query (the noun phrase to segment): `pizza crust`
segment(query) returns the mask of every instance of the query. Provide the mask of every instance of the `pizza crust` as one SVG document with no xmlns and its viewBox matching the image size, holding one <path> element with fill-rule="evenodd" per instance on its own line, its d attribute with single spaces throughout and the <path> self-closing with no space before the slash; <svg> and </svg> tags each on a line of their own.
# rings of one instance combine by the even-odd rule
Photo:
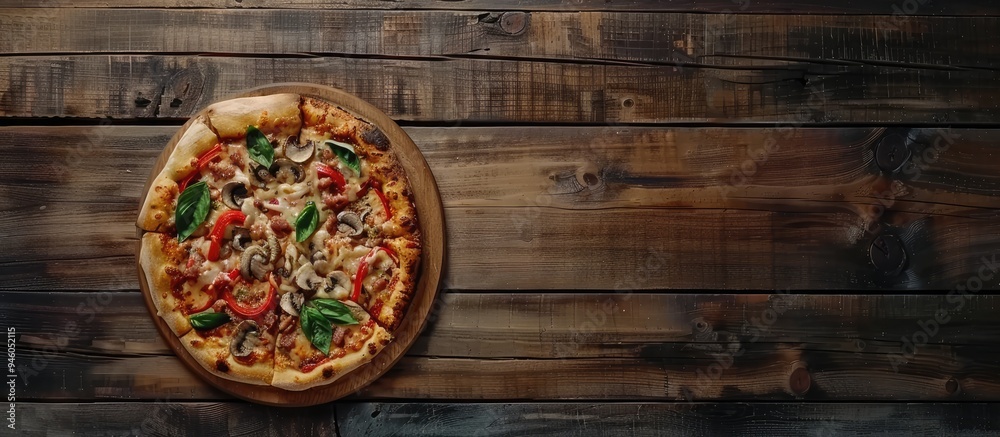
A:
<svg viewBox="0 0 1000 437">
<path fill-rule="evenodd" d="M 181 342 L 190 355 L 212 374 L 222 378 L 239 382 L 257 385 L 270 385 L 273 373 L 273 359 L 259 359 L 249 366 L 239 362 L 230 354 L 231 333 L 220 337 L 204 337 L 197 331 L 193 330 L 181 338 Z M 261 353 L 266 358 L 273 357 L 272 348 L 273 340 L 270 345 L 260 345 L 255 353 Z M 238 320 L 228 323 L 232 325 L 238 323 Z"/>
<path fill-rule="evenodd" d="M 382 296 L 386 296 L 382 307 L 378 314 L 373 315 L 382 325 L 392 331 L 396 329 L 405 315 L 405 311 L 415 292 L 417 275 L 421 254 L 420 245 L 414 241 L 400 238 L 386 241 L 383 243 L 397 253 L 400 265 L 393 271 L 392 280 L 390 281 L 391 289 L 382 292 Z"/>
<path fill-rule="evenodd" d="M 174 334 L 180 337 L 189 332 L 192 328 L 187 318 L 177 309 L 179 305 L 171 290 L 169 277 L 164 270 L 166 266 L 176 265 L 175 261 L 165 254 L 163 237 L 171 238 L 163 234 L 147 233 L 142 236 L 140 255 L 140 265 L 146 279 L 151 299 L 157 311 L 157 315 L 162 318 Z"/>
<path fill-rule="evenodd" d="M 313 387 L 330 383 L 346 375 L 357 368 L 369 362 L 382 350 L 388 345 L 392 338 L 391 334 L 383 327 L 376 325 L 372 335 L 359 350 L 340 358 L 334 359 L 320 365 L 308 372 L 302 372 L 294 368 L 288 368 L 276 369 L 271 382 L 273 386 L 292 391 L 302 391 Z M 297 334 L 301 335 L 301 330 L 296 330 Z"/>
<path fill-rule="evenodd" d="M 179 187 L 177 181 L 181 180 L 196 170 L 197 164 L 197 157 L 208 151 L 219 142 L 219 138 L 209 127 L 204 117 L 198 117 L 179 140 L 163 168 L 152 183 L 141 208 L 137 223 L 138 227 L 143 230 L 157 232 L 165 232 L 173 226 L 173 219 L 176 200 L 179 195 Z"/>
<path fill-rule="evenodd" d="M 270 135 L 287 137 L 298 134 L 302 124 L 301 112 L 299 107 L 300 101 L 300 96 L 296 94 L 275 94 L 266 96 L 239 98 L 225 101 L 214 104 L 206 108 L 205 112 L 213 129 L 222 139 L 243 139 L 246 135 L 247 126 L 254 125 L 262 132 Z"/>
</svg>

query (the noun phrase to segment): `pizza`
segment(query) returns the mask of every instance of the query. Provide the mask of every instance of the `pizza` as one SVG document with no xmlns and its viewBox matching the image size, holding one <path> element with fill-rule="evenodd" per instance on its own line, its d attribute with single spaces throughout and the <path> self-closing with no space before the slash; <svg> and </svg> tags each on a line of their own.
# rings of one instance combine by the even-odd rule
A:
<svg viewBox="0 0 1000 437">
<path fill-rule="evenodd" d="M 411 187 L 391 141 L 376 126 L 327 101 L 294 93 L 232 99 L 211 105 L 188 124 L 147 193 L 136 224 L 143 230 L 139 261 L 156 313 L 179 339 L 186 351 L 213 375 L 244 383 L 298 391 L 330 383 L 368 362 L 390 343 L 415 292 L 421 255 L 421 235 Z"/>
</svg>

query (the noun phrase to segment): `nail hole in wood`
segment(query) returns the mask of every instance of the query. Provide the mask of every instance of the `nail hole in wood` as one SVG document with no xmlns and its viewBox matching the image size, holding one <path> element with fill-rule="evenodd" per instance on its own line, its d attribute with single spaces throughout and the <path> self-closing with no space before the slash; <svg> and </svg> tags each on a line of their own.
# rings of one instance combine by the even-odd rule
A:
<svg viewBox="0 0 1000 437">
<path fill-rule="evenodd" d="M 954 378 L 952 378 L 947 381 L 945 386 L 946 390 L 949 395 L 953 395 L 958 392 L 960 388 L 960 383 Z"/>
<path fill-rule="evenodd" d="M 622 106 L 626 108 L 630 108 L 634 106 L 634 102 L 632 99 L 628 98 L 622 102 Z"/>
</svg>

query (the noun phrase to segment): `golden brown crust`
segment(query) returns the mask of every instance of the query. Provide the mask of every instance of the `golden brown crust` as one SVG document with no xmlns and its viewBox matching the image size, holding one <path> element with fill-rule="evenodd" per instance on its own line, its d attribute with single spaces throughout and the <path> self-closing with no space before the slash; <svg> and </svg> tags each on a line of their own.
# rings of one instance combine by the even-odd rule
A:
<svg viewBox="0 0 1000 437">
<path fill-rule="evenodd" d="M 294 391 L 305 390 L 320 385 L 328 384 L 344 376 L 353 370 L 371 361 L 373 357 L 386 347 L 392 339 L 391 335 L 385 328 L 376 325 L 372 335 L 359 350 L 325 362 L 306 372 L 297 369 L 287 357 L 282 358 L 280 349 L 276 354 L 276 366 L 271 385 L 284 389 Z M 297 334 L 302 332 L 298 329 Z"/>
<path fill-rule="evenodd" d="M 137 223 L 140 229 L 157 232 L 168 232 L 173 228 L 174 211 L 178 194 L 178 182 L 192 173 L 196 170 L 197 157 L 211 149 L 220 141 L 208 125 L 204 117 L 198 117 L 179 140 L 163 168 L 154 180 L 147 194 L 141 209 Z"/>
<path fill-rule="evenodd" d="M 391 331 L 395 330 L 405 315 L 406 309 L 411 301 L 416 289 L 417 274 L 421 257 L 421 248 L 419 242 L 408 239 L 399 238 L 390 240 L 386 240 L 383 244 L 397 253 L 399 264 L 394 270 L 388 287 L 379 297 L 383 302 L 382 306 L 378 313 L 374 315 L 379 322 Z M 369 309 L 375 302 L 369 302 Z"/>
<path fill-rule="evenodd" d="M 147 233 L 142 236 L 140 256 L 140 265 L 146 278 L 150 295 L 159 316 L 164 320 L 174 334 L 180 337 L 192 329 L 187 317 L 178 310 L 182 304 L 175 296 L 171 289 L 170 278 L 165 269 L 169 266 L 175 266 L 180 263 L 178 249 L 176 244 L 170 244 L 176 241 L 166 234 Z"/>
<path fill-rule="evenodd" d="M 216 376 L 235 381 L 258 385 L 269 385 L 272 379 L 273 371 L 273 350 L 274 344 L 273 337 L 266 333 L 262 333 L 262 340 L 252 353 L 258 356 L 249 364 L 238 360 L 230 353 L 230 344 L 233 340 L 235 331 L 240 321 L 233 321 L 223 326 L 204 333 L 194 330 L 189 332 L 181 338 L 181 342 L 190 355 L 207 370 Z"/>
<path fill-rule="evenodd" d="M 221 139 L 243 139 L 246 135 L 247 126 L 252 125 L 256 126 L 260 131 L 269 136 L 286 136 L 297 135 L 301 127 L 302 121 L 301 112 L 299 108 L 300 96 L 296 94 L 275 94 L 266 96 L 239 98 L 220 102 L 207 107 L 205 111 L 211 126 Z"/>
</svg>

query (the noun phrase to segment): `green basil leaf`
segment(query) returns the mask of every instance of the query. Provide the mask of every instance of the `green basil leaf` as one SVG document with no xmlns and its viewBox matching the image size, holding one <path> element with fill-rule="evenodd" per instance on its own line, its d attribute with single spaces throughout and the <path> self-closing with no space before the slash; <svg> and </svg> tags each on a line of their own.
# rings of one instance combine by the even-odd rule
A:
<svg viewBox="0 0 1000 437">
<path fill-rule="evenodd" d="M 274 156 L 274 150 L 271 144 L 263 133 L 253 125 L 247 126 L 246 142 L 249 155 L 252 159 L 266 168 L 272 167 Z"/>
<path fill-rule="evenodd" d="M 333 330 L 331 324 L 317 308 L 307 305 L 302 307 L 300 314 L 300 321 L 301 327 L 306 336 L 313 345 L 325 355 L 329 354 L 330 344 Z"/>
<path fill-rule="evenodd" d="M 360 160 L 353 146 L 349 144 L 332 140 L 327 140 L 325 143 L 338 157 L 342 162 L 360 176 L 361 172 L 360 165 Z"/>
<path fill-rule="evenodd" d="M 218 327 L 230 321 L 230 316 L 224 312 L 203 312 L 195 314 L 189 316 L 189 321 L 193 328 L 197 330 L 206 330 Z"/>
<path fill-rule="evenodd" d="M 352 325 L 360 323 L 355 317 L 349 306 L 335 299 L 315 299 L 310 301 L 319 311 L 319 312 L 331 322 L 338 325 Z"/>
<path fill-rule="evenodd" d="M 211 203 L 209 189 L 207 185 L 204 181 L 200 181 L 187 187 L 179 196 L 175 212 L 175 222 L 178 234 L 178 240 L 183 241 L 189 237 L 207 218 L 210 210 Z"/>
<path fill-rule="evenodd" d="M 296 242 L 303 242 L 313 234 L 317 228 L 319 223 L 319 218 L 318 211 L 314 202 L 312 201 L 307 202 L 305 207 L 299 214 L 295 222 Z"/>
</svg>

